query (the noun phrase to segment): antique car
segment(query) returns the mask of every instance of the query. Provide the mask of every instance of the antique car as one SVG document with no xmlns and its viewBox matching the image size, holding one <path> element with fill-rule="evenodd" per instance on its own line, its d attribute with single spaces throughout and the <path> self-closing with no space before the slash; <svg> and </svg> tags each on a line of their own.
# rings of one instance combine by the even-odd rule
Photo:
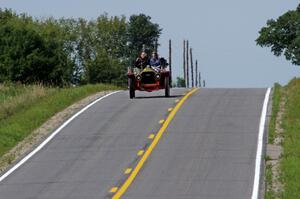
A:
<svg viewBox="0 0 300 199">
<path fill-rule="evenodd" d="M 140 69 L 132 67 L 129 67 L 127 76 L 128 76 L 129 97 L 132 98 L 130 99 L 135 98 L 135 92 L 136 90 L 149 92 L 156 91 L 162 89 L 166 90 L 165 91 L 165 97 L 169 97 L 170 95 L 170 73 L 167 69 L 168 64 L 166 62 L 162 57 L 161 60 L 161 65 L 157 67 L 148 65 L 147 67 Z"/>
</svg>

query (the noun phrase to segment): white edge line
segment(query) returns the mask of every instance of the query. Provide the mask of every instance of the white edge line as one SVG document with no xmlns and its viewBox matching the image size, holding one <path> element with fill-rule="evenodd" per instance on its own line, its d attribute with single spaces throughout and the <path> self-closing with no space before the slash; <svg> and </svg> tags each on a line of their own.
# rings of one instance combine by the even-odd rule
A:
<svg viewBox="0 0 300 199">
<path fill-rule="evenodd" d="M 121 91 L 115 91 L 101 97 L 92 102 L 79 111 L 66 121 L 58 128 L 48 137 L 36 148 L 27 155 L 15 165 L 4 174 L 0 177 L 0 182 L 4 180 L 6 178 L 17 169 L 27 161 L 38 152 L 48 143 L 65 127 L 77 117 L 92 106 L 103 99 L 108 97 L 109 96 L 119 92 Z"/>
<path fill-rule="evenodd" d="M 268 88 L 266 92 L 262 110 L 260 121 L 259 130 L 258 140 L 256 157 L 255 170 L 254 182 L 253 187 L 252 195 L 251 199 L 258 199 L 259 193 L 260 174 L 261 168 L 262 151 L 263 147 L 263 138 L 265 127 L 267 111 L 271 88 Z"/>
</svg>

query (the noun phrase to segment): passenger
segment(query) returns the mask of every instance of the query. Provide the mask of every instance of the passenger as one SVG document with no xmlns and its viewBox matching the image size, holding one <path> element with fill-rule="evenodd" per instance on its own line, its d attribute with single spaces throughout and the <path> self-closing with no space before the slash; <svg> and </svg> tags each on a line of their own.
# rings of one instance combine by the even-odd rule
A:
<svg viewBox="0 0 300 199">
<path fill-rule="evenodd" d="M 135 67 L 139 69 L 143 69 L 147 67 L 148 64 L 149 66 L 149 60 L 146 53 L 144 52 L 142 52 L 138 58 L 136 60 L 134 64 Z"/>
<path fill-rule="evenodd" d="M 153 52 L 152 54 L 152 58 L 150 60 L 150 66 L 155 66 L 156 67 L 160 66 L 160 60 L 158 56 L 157 52 Z"/>
</svg>

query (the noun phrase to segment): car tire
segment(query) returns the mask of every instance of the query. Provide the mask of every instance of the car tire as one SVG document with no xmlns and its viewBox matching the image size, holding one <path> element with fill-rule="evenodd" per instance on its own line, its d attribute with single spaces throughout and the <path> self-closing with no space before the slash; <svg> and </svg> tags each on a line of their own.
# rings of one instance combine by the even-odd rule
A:
<svg viewBox="0 0 300 199">
<path fill-rule="evenodd" d="M 136 98 L 135 97 L 135 93 L 134 84 L 134 80 L 131 78 L 128 79 L 129 89 L 129 95 L 130 99 Z"/>
<path fill-rule="evenodd" d="M 170 82 L 169 79 L 170 81 L 169 77 L 165 77 L 165 97 L 170 97 Z"/>
</svg>

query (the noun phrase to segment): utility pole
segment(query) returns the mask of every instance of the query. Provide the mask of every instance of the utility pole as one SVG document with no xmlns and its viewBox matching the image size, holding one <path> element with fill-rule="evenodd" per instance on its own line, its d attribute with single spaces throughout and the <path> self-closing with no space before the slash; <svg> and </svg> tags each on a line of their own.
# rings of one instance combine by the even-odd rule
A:
<svg viewBox="0 0 300 199">
<path fill-rule="evenodd" d="M 186 64 L 187 68 L 186 69 L 187 73 L 186 71 L 187 79 L 187 85 L 186 85 L 188 89 L 189 87 L 189 42 L 187 39 L 186 50 Z"/>
<path fill-rule="evenodd" d="M 190 52 L 191 64 L 191 75 L 192 85 L 192 89 L 194 86 L 194 72 L 193 59 L 192 48 L 190 48 Z"/>
<path fill-rule="evenodd" d="M 203 80 L 203 87 L 206 87 L 206 82 L 207 81 Z"/>
<path fill-rule="evenodd" d="M 169 83 L 172 88 L 172 43 L 170 38 L 169 43 L 169 67 L 170 75 L 170 79 Z"/>
<path fill-rule="evenodd" d="M 195 73 L 196 77 L 195 75 L 196 78 L 195 83 L 195 87 L 198 87 L 198 74 L 197 76 L 198 72 L 198 62 L 196 59 L 196 64 L 195 68 L 196 66 L 195 71 Z"/>
<path fill-rule="evenodd" d="M 199 87 L 203 86 L 201 84 L 201 72 L 199 72 Z"/>
<path fill-rule="evenodd" d="M 186 78 L 186 51 L 185 53 L 186 47 L 186 42 L 184 39 L 183 44 L 183 70 L 184 75 L 183 78 L 184 76 L 185 87 L 187 85 Z"/>
</svg>

